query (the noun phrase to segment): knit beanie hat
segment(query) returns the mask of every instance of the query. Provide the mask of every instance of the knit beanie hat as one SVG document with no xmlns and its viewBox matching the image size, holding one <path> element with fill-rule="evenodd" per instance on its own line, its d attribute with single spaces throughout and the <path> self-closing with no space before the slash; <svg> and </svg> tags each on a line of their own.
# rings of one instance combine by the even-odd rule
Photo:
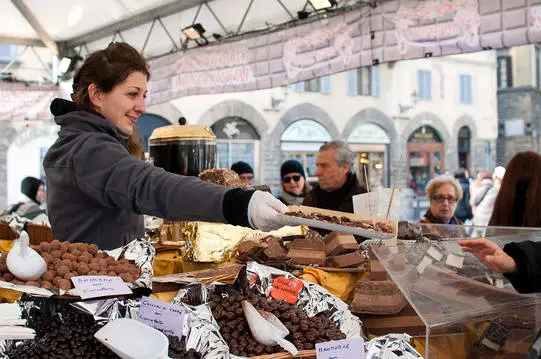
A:
<svg viewBox="0 0 541 359">
<path fill-rule="evenodd" d="M 305 178 L 305 173 L 303 167 L 299 161 L 295 160 L 292 159 L 287 161 L 282 164 L 280 172 L 281 174 L 281 178 L 290 173 L 298 173 L 303 177 Z"/>
<path fill-rule="evenodd" d="M 21 192 L 31 199 L 33 201 L 38 204 L 41 204 L 36 200 L 36 196 L 40 185 L 44 185 L 44 182 L 34 177 L 27 177 L 22 180 L 21 185 Z"/>
<path fill-rule="evenodd" d="M 245 162 L 240 161 L 235 163 L 231 166 L 231 170 L 232 170 L 238 174 L 251 173 L 253 174 L 254 173 L 253 169 L 249 164 Z"/>
</svg>

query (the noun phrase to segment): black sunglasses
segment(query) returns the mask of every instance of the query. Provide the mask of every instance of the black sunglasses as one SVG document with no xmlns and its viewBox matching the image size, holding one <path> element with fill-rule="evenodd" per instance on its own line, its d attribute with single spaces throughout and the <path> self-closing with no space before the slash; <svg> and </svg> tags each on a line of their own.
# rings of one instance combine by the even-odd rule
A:
<svg viewBox="0 0 541 359">
<path fill-rule="evenodd" d="M 301 178 L 301 176 L 299 175 L 295 175 L 288 177 L 284 177 L 283 180 L 284 183 L 288 183 L 292 180 L 296 182 L 299 182 Z"/>
</svg>

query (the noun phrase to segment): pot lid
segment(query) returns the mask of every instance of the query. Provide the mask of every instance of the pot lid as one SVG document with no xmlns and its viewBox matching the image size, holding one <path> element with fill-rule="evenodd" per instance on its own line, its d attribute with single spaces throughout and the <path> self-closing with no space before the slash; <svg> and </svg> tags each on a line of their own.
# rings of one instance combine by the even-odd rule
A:
<svg viewBox="0 0 541 359">
<path fill-rule="evenodd" d="M 206 126 L 186 125 L 181 126 L 177 125 L 172 125 L 168 126 L 165 126 L 154 129 L 150 137 L 149 142 L 161 142 L 175 140 L 215 140 L 216 138 L 211 128 Z"/>
</svg>

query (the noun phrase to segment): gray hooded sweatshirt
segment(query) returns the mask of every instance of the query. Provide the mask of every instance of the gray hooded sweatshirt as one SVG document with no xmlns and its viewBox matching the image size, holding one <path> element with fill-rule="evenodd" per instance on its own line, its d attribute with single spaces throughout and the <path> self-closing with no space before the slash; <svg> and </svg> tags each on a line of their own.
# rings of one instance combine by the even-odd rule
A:
<svg viewBox="0 0 541 359">
<path fill-rule="evenodd" d="M 47 198 L 50 221 L 55 239 L 63 241 L 94 243 L 101 249 L 117 248 L 144 235 L 142 213 L 173 221 L 182 220 L 211 221 L 247 225 L 247 206 L 252 193 L 247 191 L 243 193 L 202 181 L 195 177 L 182 176 L 167 172 L 129 154 L 124 135 L 113 123 L 96 113 L 77 110 L 72 102 L 56 99 L 51 105 L 51 111 L 56 115 L 55 120 L 61 127 L 56 141 L 47 152 L 43 162 L 47 180 Z"/>
</svg>

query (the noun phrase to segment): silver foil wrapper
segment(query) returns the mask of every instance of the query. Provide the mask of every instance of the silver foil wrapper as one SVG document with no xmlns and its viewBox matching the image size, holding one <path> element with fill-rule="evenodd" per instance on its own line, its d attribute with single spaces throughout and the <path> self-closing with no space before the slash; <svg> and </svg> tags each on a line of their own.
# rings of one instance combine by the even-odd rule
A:
<svg viewBox="0 0 541 359">
<path fill-rule="evenodd" d="M 153 267 L 152 267 L 155 256 L 155 250 L 151 243 L 144 239 L 136 239 L 124 246 L 116 249 L 104 252 L 116 259 L 120 259 L 125 258 L 133 261 L 140 268 L 141 274 L 139 278 L 133 282 L 127 284 L 132 290 L 138 288 L 152 288 Z M 77 295 L 73 289 L 67 291 L 59 289 L 50 290 L 31 286 L 21 285 L 16 285 L 6 282 L 0 280 L 0 288 L 4 288 L 11 289 L 37 296 L 42 296 L 46 297 L 54 295 Z"/>
<path fill-rule="evenodd" d="M 14 213 L 10 214 L 8 214 L 0 216 L 0 221 L 7 222 L 9 226 L 13 229 L 19 234 L 24 230 L 24 227 L 26 223 L 31 223 L 32 221 L 26 218 L 20 216 Z"/>
<path fill-rule="evenodd" d="M 93 315 L 96 322 L 106 322 L 120 318 L 130 318 L 135 319 L 138 317 L 139 305 L 139 299 L 127 299 L 110 298 L 79 302 L 75 302 L 70 304 L 78 309 Z M 117 259 L 125 258 L 134 261 L 137 266 L 141 269 L 141 277 L 128 285 L 131 289 L 142 288 L 151 288 L 153 272 L 152 265 L 155 255 L 155 249 L 149 241 L 142 239 L 136 239 L 125 246 L 111 251 L 106 251 L 109 255 Z M 18 345 L 22 341 L 5 340 L 7 341 L 0 341 L 0 359 L 8 359 L 3 353 L 13 345 Z M 30 300 L 31 301 L 19 302 L 22 311 L 28 311 L 35 306 L 34 302 Z M 29 292 L 20 286 L 11 285 L 10 283 L 2 282 L 7 285 L 1 287 L 7 287 L 13 289 L 21 289 L 22 292 Z M 67 294 L 63 291 L 55 293 L 49 291 L 50 294 Z M 35 292 L 29 294 L 40 297 L 40 293 Z M 39 290 L 47 292 L 44 288 Z"/>
<path fill-rule="evenodd" d="M 183 332 L 186 337 L 186 350 L 193 349 L 202 354 L 202 357 L 208 359 L 229 358 L 229 349 L 220 333 L 218 325 L 213 316 L 210 308 L 206 303 L 198 306 L 190 306 L 183 303 L 177 303 L 184 308 L 187 316 L 187 320 Z"/>
<path fill-rule="evenodd" d="M 133 282 L 127 284 L 131 289 L 140 288 L 147 288 L 151 289 L 152 287 L 153 268 L 152 267 L 156 252 L 151 242 L 144 239 L 136 239 L 122 247 L 105 252 L 111 256 L 118 260 L 119 259 L 124 258 L 134 262 L 141 270 L 141 274 L 139 278 Z"/>
<path fill-rule="evenodd" d="M 329 310 L 333 312 L 330 318 L 345 335 L 348 338 L 363 337 L 360 320 L 349 311 L 347 304 L 322 287 L 313 283 L 307 281 L 303 281 L 304 287 L 299 293 L 299 298 L 297 305 L 305 311 L 308 316 L 314 316 L 321 312 Z M 295 278 L 291 273 L 274 268 L 262 265 L 255 262 L 251 262 L 247 264 L 247 277 L 249 283 L 254 283 L 250 286 L 257 289 L 262 294 L 269 296 L 272 289 L 272 284 L 277 276 L 284 276 L 289 279 Z"/>
<path fill-rule="evenodd" d="M 228 346 L 221 335 L 219 326 L 213 316 L 210 308 L 207 303 L 210 295 L 221 284 L 217 283 L 212 283 L 209 285 L 203 285 L 199 284 L 187 286 L 179 290 L 171 302 L 184 308 L 186 313 L 186 320 L 183 334 L 186 338 L 186 350 L 194 349 L 200 353 L 204 359 L 228 359 L 231 357 Z M 199 302 L 204 303 L 199 305 L 187 305 L 184 301 L 193 302 Z"/>
<path fill-rule="evenodd" d="M 108 299 L 80 302 L 72 303 L 73 306 L 80 310 L 93 315 L 94 319 L 98 322 L 107 322 L 111 320 L 122 318 L 137 319 L 140 303 L 140 299 L 126 299 L 110 298 Z"/>
<path fill-rule="evenodd" d="M 211 293 L 219 289 L 220 283 L 213 283 L 207 286 L 203 285 L 187 286 L 179 291 L 171 302 L 191 310 L 188 315 L 192 328 L 186 326 L 184 334 L 187 338 L 187 349 L 194 348 L 206 359 L 238 358 L 230 353 L 228 347 L 220 333 L 218 325 L 212 316 L 209 307 L 205 304 L 197 306 L 189 306 L 183 302 L 199 301 L 206 303 Z M 313 316 L 324 311 L 334 312 L 330 318 L 348 338 L 363 337 L 360 320 L 349 311 L 345 303 L 320 286 L 303 280 L 304 288 L 300 291 L 297 305 L 305 311 L 308 316 Z M 252 289 L 255 289 L 265 296 L 269 296 L 274 278 L 284 276 L 291 279 L 295 277 L 290 273 L 256 263 L 249 262 L 246 269 L 246 279 Z"/>
<path fill-rule="evenodd" d="M 373 339 L 367 342 L 365 347 L 367 351 L 365 359 L 382 359 L 398 357 L 402 359 L 417 359 L 422 357 L 409 343 L 411 337 L 407 334 L 388 334 Z"/>
<path fill-rule="evenodd" d="M 104 324 L 112 320 L 120 318 L 126 318 L 137 319 L 138 315 L 140 302 L 139 299 L 122 299 L 112 298 L 109 299 L 71 303 L 72 306 L 82 311 L 93 315 L 96 323 Z M 5 351 L 15 345 L 23 344 L 23 341 L 19 340 L 0 340 L 0 359 L 10 359 L 5 353 Z M 40 308 L 40 304 L 36 304 L 34 300 L 18 301 L 22 312 L 29 313 L 32 308 Z M 54 299 L 48 304 L 54 306 Z"/>
</svg>

